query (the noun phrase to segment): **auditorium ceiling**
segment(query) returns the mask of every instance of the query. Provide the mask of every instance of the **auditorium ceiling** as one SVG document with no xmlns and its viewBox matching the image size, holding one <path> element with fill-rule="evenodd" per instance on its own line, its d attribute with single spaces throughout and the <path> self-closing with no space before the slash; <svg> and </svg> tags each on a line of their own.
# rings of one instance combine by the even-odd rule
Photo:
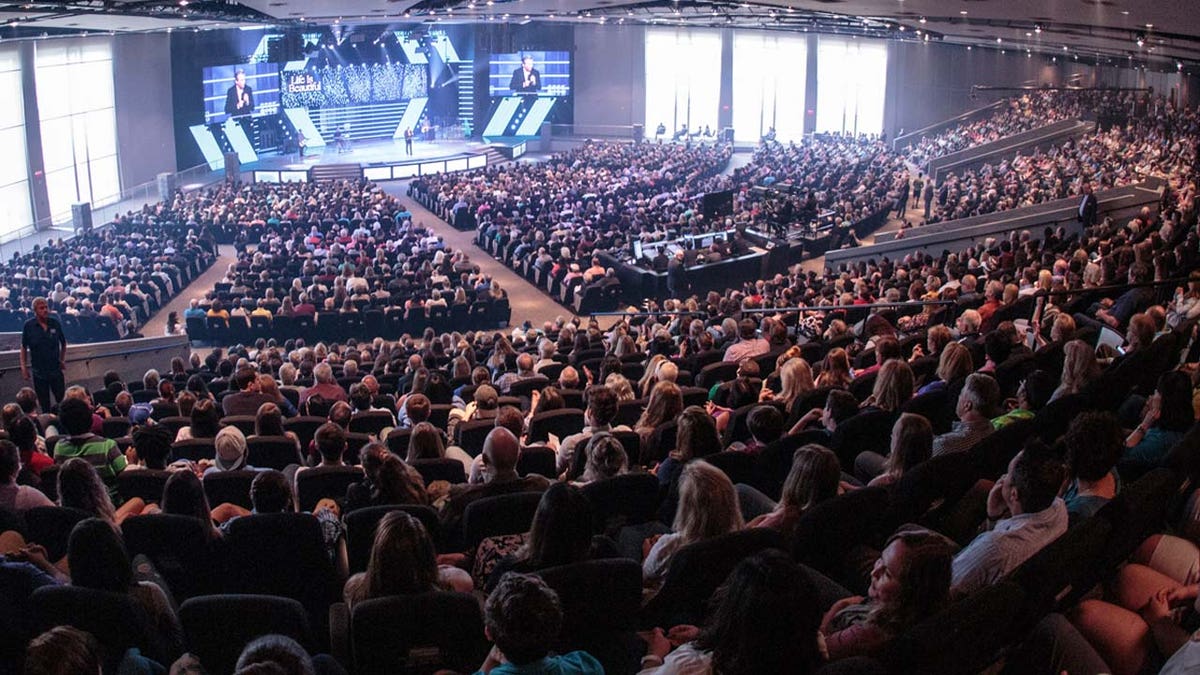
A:
<svg viewBox="0 0 1200 675">
<path fill-rule="evenodd" d="M 1200 65 L 1200 2 L 1196 0 L 915 0 L 652 0 L 641 2 L 625 0 L 240 0 L 59 0 L 0 2 L 0 37 L 87 31 L 142 31 L 271 23 L 360 25 L 387 22 L 481 22 L 518 24 L 536 20 L 566 23 L 756 28 L 770 30 L 827 32 L 918 41 L 966 44 L 983 48 L 1061 54 L 1066 58 L 1144 63 L 1159 69 L 1179 63 L 1188 68 Z"/>
</svg>

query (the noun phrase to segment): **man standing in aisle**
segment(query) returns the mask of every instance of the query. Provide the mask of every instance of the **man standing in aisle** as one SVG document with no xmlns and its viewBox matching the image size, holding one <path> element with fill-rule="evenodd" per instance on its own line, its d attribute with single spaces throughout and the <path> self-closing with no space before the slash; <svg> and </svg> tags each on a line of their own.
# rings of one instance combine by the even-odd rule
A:
<svg viewBox="0 0 1200 675">
<path fill-rule="evenodd" d="M 20 362 L 22 378 L 27 381 L 32 379 L 42 412 L 48 412 L 52 409 L 50 395 L 53 391 L 55 403 L 62 402 L 65 389 L 64 370 L 67 343 L 60 323 L 51 316 L 46 298 L 38 297 L 33 302 L 34 317 L 24 324 L 20 352 Z"/>
</svg>

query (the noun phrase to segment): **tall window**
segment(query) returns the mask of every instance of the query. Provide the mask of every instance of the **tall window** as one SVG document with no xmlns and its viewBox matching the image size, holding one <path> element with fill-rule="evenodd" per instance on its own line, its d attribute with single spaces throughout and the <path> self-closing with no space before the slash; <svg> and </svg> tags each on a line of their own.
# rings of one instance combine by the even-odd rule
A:
<svg viewBox="0 0 1200 675">
<path fill-rule="evenodd" d="M 692 131 L 703 130 L 706 125 L 716 133 L 719 102 L 721 66 L 721 36 L 719 31 L 658 28 L 647 29 L 645 44 L 646 72 L 646 108 L 645 129 L 647 137 L 653 137 L 659 124 L 665 125 L 669 136 L 685 125 Z"/>
<path fill-rule="evenodd" d="M 774 126 L 779 141 L 798 140 L 803 136 L 807 47 L 807 36 L 750 31 L 740 31 L 733 35 L 733 122 L 735 141 L 756 142 Z"/>
<path fill-rule="evenodd" d="M 818 42 L 816 132 L 841 132 L 855 134 L 879 134 L 883 126 L 887 63 L 886 42 L 821 36 Z"/>
<path fill-rule="evenodd" d="M 33 219 L 29 192 L 27 150 L 25 141 L 24 116 L 20 58 L 17 48 L 0 49 L 0 148 L 4 148 L 4 159 L 0 164 L 0 237 L 13 234 L 31 225 Z"/>
<path fill-rule="evenodd" d="M 95 207 L 118 201 L 120 194 L 116 139 L 111 42 L 105 39 L 39 42 L 36 49 L 36 84 L 47 189 L 50 211 L 56 221 L 69 218 L 71 203 L 88 200 Z"/>
</svg>

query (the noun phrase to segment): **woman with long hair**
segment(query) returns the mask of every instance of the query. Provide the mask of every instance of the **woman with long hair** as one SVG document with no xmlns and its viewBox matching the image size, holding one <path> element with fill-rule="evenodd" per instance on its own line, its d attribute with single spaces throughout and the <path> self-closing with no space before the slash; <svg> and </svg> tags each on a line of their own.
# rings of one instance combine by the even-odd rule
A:
<svg viewBox="0 0 1200 675">
<path fill-rule="evenodd" d="M 200 398 L 192 409 L 189 425 L 179 429 L 175 438 L 176 442 L 186 440 L 204 438 L 215 438 L 220 429 L 220 412 L 212 398 Z"/>
<path fill-rule="evenodd" d="M 149 636 L 165 654 L 177 654 L 182 646 L 182 628 L 165 592 L 155 583 L 148 581 L 136 582 L 130 558 L 120 535 L 108 522 L 97 518 L 91 518 L 82 521 L 75 526 L 69 537 L 67 558 L 72 586 L 126 595 L 146 613 L 147 627 L 151 632 Z"/>
<path fill-rule="evenodd" d="M 975 370 L 972 356 L 969 349 L 960 343 L 952 342 L 943 347 L 935 373 L 937 379 L 922 386 L 917 393 L 921 394 L 947 390 L 952 384 L 963 380 Z"/>
<path fill-rule="evenodd" d="M 768 549 L 739 563 L 713 597 L 714 608 L 704 628 L 684 625 L 676 626 L 666 633 L 657 627 L 644 636 L 648 644 L 640 675 L 676 675 L 682 673 L 719 673 L 723 675 L 757 675 L 767 673 L 788 673 L 792 675 L 810 675 L 823 661 L 818 629 L 821 624 L 817 590 L 809 575 L 785 553 Z M 671 652 L 672 643 L 682 645 Z"/>
<path fill-rule="evenodd" d="M 623 375 L 619 373 L 611 373 L 605 379 L 603 384 L 613 390 L 617 397 L 618 403 L 632 401 L 636 399 L 636 395 L 632 386 L 628 379 Z"/>
<path fill-rule="evenodd" d="M 140 515 L 147 506 L 141 498 L 133 498 L 123 503 L 121 509 L 116 509 L 103 482 L 92 465 L 82 458 L 72 458 L 62 464 L 58 476 L 58 505 L 84 511 L 116 528 L 128 517 Z"/>
<path fill-rule="evenodd" d="M 873 474 L 875 466 L 882 465 L 882 473 L 872 477 L 868 486 L 885 486 L 894 484 L 908 471 L 932 456 L 933 433 L 931 423 L 923 416 L 910 413 L 902 413 L 894 424 L 891 433 L 890 452 L 886 459 L 868 451 L 860 454 L 855 463 L 860 478 L 864 478 L 866 474 Z M 875 455 L 870 459 L 866 458 Z"/>
<path fill-rule="evenodd" d="M 282 412 L 277 404 L 268 402 L 260 405 L 255 418 L 254 434 L 249 438 L 268 437 L 287 437 L 292 439 L 295 443 L 297 450 L 301 451 L 301 443 L 297 434 L 284 429 Z"/>
<path fill-rule="evenodd" d="M 416 470 L 388 450 L 386 445 L 380 442 L 372 442 L 363 447 L 360 453 L 360 461 L 364 474 L 364 481 L 348 486 L 345 507 L 346 512 L 367 506 L 402 504 L 428 504 L 429 500 L 422 477 Z"/>
<path fill-rule="evenodd" d="M 662 354 L 656 354 L 651 356 L 645 367 L 644 373 L 637 383 L 637 390 L 642 398 L 650 395 L 658 382 L 657 373 L 659 365 L 667 360 L 666 356 Z"/>
<path fill-rule="evenodd" d="M 707 462 L 691 462 L 683 468 L 680 480 L 679 500 L 671 533 L 653 539 L 643 562 L 643 578 L 645 586 L 657 588 L 665 576 L 673 555 L 682 547 L 742 529 L 744 525 L 736 491 L 724 472 Z"/>
<path fill-rule="evenodd" d="M 1158 465 L 1170 450 L 1194 424 L 1195 416 L 1192 400 L 1191 380 L 1185 372 L 1176 370 L 1165 373 L 1159 377 L 1154 394 L 1147 400 L 1142 416 L 1142 421 L 1126 438 L 1126 450 L 1122 458 L 1123 462 L 1149 469 Z"/>
<path fill-rule="evenodd" d="M 213 519 L 223 522 L 237 516 L 250 514 L 246 509 L 229 504 L 223 505 L 219 519 L 210 507 L 202 482 L 195 474 L 189 471 L 176 471 L 169 477 L 164 487 L 161 509 L 163 513 L 196 518 L 202 525 L 209 540 L 221 538 L 221 531 L 214 526 Z"/>
<path fill-rule="evenodd" d="M 665 459 L 657 466 L 656 473 L 660 483 L 665 486 L 673 485 L 678 479 L 683 466 L 694 459 L 718 453 L 723 449 L 715 422 L 705 410 L 697 406 L 689 406 L 677 418 L 676 444 Z"/>
<path fill-rule="evenodd" d="M 764 394 L 760 397 L 762 401 L 775 401 L 783 404 L 785 413 L 789 415 L 795 413 L 793 407 L 815 389 L 814 382 L 810 366 L 803 358 L 793 358 L 785 363 L 781 369 L 780 378 L 781 392 L 777 395 L 772 394 L 770 390 L 764 389 Z"/>
<path fill-rule="evenodd" d="M 1076 339 L 1067 342 L 1063 347 L 1064 353 L 1063 368 L 1059 387 L 1054 392 L 1051 397 L 1051 402 L 1068 395 L 1082 393 L 1088 385 L 1099 377 L 1101 369 L 1095 355 L 1095 350 L 1084 341 Z"/>
<path fill-rule="evenodd" d="M 779 502 L 771 506 L 760 493 L 741 487 L 739 491 L 747 509 L 762 511 L 764 507 L 770 507 L 769 511 L 754 518 L 748 523 L 748 527 L 765 527 L 778 530 L 789 537 L 800 517 L 815 506 L 838 495 L 841 485 L 841 468 L 836 455 L 830 449 L 814 444 L 808 444 L 798 449 L 793 456 L 792 466 L 784 482 Z"/>
<path fill-rule="evenodd" d="M 628 472 L 628 456 L 620 440 L 607 431 L 594 433 L 588 441 L 585 450 L 585 465 L 580 480 L 574 484 L 581 485 L 613 477 Z"/>
<path fill-rule="evenodd" d="M 896 533 L 888 541 L 873 569 L 867 599 L 857 596 L 840 599 L 825 614 L 821 627 L 830 661 L 853 656 L 877 654 L 898 634 L 941 610 L 948 603 L 951 578 L 951 566 L 954 550 L 945 537 L 931 531 L 913 530 Z"/>
<path fill-rule="evenodd" d="M 681 390 L 674 382 L 662 382 L 655 385 L 651 392 L 645 408 L 634 427 L 634 431 L 638 433 L 644 450 L 655 429 L 660 425 L 672 420 L 683 411 L 683 402 Z"/>
<path fill-rule="evenodd" d="M 473 582 L 466 572 L 450 566 L 438 566 L 433 543 L 424 526 L 418 519 L 403 511 L 393 511 L 385 515 L 378 523 L 366 571 L 354 575 L 346 581 L 343 592 L 344 601 L 351 607 L 358 602 L 370 599 L 401 595 L 414 595 L 436 590 L 473 591 Z"/>
<path fill-rule="evenodd" d="M 485 589 L 488 593 L 507 572 L 532 573 L 545 569 L 589 560 L 593 558 L 593 537 L 591 523 L 591 508 L 587 499 L 579 488 L 560 482 L 553 484 L 543 493 L 524 544 L 513 554 L 499 561 L 489 575 Z"/>
<path fill-rule="evenodd" d="M 827 353 L 822 361 L 820 371 L 816 381 L 817 388 L 830 388 L 845 389 L 849 387 L 853 378 L 849 356 L 845 349 L 839 347 L 831 350 Z"/>
<path fill-rule="evenodd" d="M 877 378 L 874 384 L 873 391 L 867 402 L 867 406 L 890 412 L 898 412 L 907 401 L 913 397 L 914 379 L 913 372 L 907 363 L 899 359 L 892 359 L 885 362 L 878 372 Z"/>
</svg>

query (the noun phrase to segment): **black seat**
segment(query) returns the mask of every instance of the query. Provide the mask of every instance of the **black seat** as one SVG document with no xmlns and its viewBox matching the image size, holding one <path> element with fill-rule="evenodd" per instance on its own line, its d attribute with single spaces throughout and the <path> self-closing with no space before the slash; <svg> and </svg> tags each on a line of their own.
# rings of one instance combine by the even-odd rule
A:
<svg viewBox="0 0 1200 675">
<path fill-rule="evenodd" d="M 452 459 L 440 458 L 442 459 L 417 459 L 410 463 L 422 476 L 427 486 L 434 481 L 442 480 L 454 484 L 466 483 L 466 474 L 462 462 Z"/>
<path fill-rule="evenodd" d="M 537 573 L 558 595 L 564 621 L 554 648 L 559 654 L 581 649 L 597 658 L 609 673 L 637 672 L 637 666 L 638 638 L 634 631 L 642 597 L 642 573 L 640 565 L 629 559 L 607 559 L 589 561 L 545 569 Z"/>
<path fill-rule="evenodd" d="M 339 599 L 341 590 L 334 567 L 325 549 L 321 528 L 316 518 L 308 514 L 278 513 L 274 514 L 258 514 L 236 518 L 228 524 L 229 559 L 238 561 L 239 573 L 229 578 L 227 590 L 231 592 L 268 594 L 292 598 L 304 605 L 314 626 L 326 625 L 329 604 Z"/>
<path fill-rule="evenodd" d="M 361 508 L 347 513 L 344 519 L 346 530 L 346 541 L 350 574 L 365 571 L 368 563 L 378 523 L 388 513 L 394 511 L 404 511 L 417 518 L 424 526 L 431 539 L 437 542 L 439 531 L 439 522 L 437 514 L 431 507 L 420 505 L 386 505 Z"/>
<path fill-rule="evenodd" d="M 794 559 L 815 568 L 855 592 L 866 592 L 866 577 L 859 575 L 854 563 L 858 558 L 854 555 L 865 547 L 878 550 L 893 529 L 888 513 L 889 491 L 882 487 L 867 487 L 838 496 L 815 505 L 800 518 L 792 534 L 792 552 Z"/>
<path fill-rule="evenodd" d="M 1011 574 L 1009 578 L 1025 590 L 1027 603 L 1024 614 L 1026 625 L 1033 625 L 1047 613 L 1072 606 L 1091 588 L 1090 581 L 1095 579 L 1092 570 L 1095 561 L 1100 558 L 1112 532 L 1112 525 L 1107 519 L 1092 517 L 1069 529 L 1065 534 L 1036 553 Z"/>
<path fill-rule="evenodd" d="M 661 488 L 655 475 L 644 473 L 629 473 L 591 482 L 583 486 L 582 490 L 592 506 L 595 522 L 601 532 L 614 533 L 624 526 L 648 522 L 655 518 L 661 499 Z"/>
<path fill-rule="evenodd" d="M 364 411 L 355 413 L 351 418 L 349 425 L 349 431 L 357 433 L 363 433 L 377 435 L 385 428 L 395 426 L 391 413 L 383 410 L 377 411 Z"/>
<path fill-rule="evenodd" d="M 755 484 L 757 460 L 756 456 L 748 452 L 726 451 L 704 457 L 703 460 L 722 470 L 733 484 L 743 483 L 749 485 Z"/>
<path fill-rule="evenodd" d="M 487 436 L 495 427 L 495 419 L 481 419 L 461 422 L 456 427 L 455 432 L 458 437 L 457 445 L 474 458 L 482 452 L 484 442 Z"/>
<path fill-rule="evenodd" d="M 312 441 L 317 429 L 328 421 L 327 417 L 313 416 L 297 416 L 284 421 L 283 426 L 285 431 L 291 431 L 296 434 L 300 441 L 302 449 L 307 448 Z"/>
<path fill-rule="evenodd" d="M 387 436 L 386 441 L 389 451 L 403 458 L 407 456 L 409 440 L 411 436 L 411 429 L 407 428 L 395 428 Z"/>
<path fill-rule="evenodd" d="M 221 422 L 222 426 L 231 426 L 237 428 L 244 436 L 248 437 L 255 434 L 256 416 L 252 415 L 229 415 L 222 417 Z"/>
<path fill-rule="evenodd" d="M 529 378 L 520 380 L 511 384 L 508 393 L 513 396 L 521 397 L 529 399 L 534 391 L 539 391 L 544 388 L 549 384 L 549 377 L 539 374 Z"/>
<path fill-rule="evenodd" d="M 720 587 L 737 564 L 746 558 L 767 548 L 782 548 L 782 538 L 777 531 L 767 528 L 753 528 L 727 534 L 681 547 L 674 555 L 660 590 L 645 606 L 641 614 L 641 625 L 646 626 L 672 626 L 682 624 L 698 625 L 703 623 L 711 595 Z"/>
<path fill-rule="evenodd" d="M 719 361 L 702 367 L 695 377 L 696 386 L 708 391 L 714 384 L 725 382 L 735 379 L 737 374 L 738 364 L 730 362 Z"/>
<path fill-rule="evenodd" d="M 469 672 L 478 667 L 488 653 L 489 645 L 484 635 L 480 604 L 472 595 L 443 592 L 430 592 L 412 596 L 396 596 L 363 601 L 353 607 L 350 623 L 350 640 L 353 657 L 353 672 L 357 675 L 422 675 L 442 669 Z"/>
<path fill-rule="evenodd" d="M 319 466 L 297 472 L 295 480 L 296 484 L 297 500 L 301 511 L 310 512 L 322 498 L 342 499 L 346 494 L 348 486 L 363 481 L 363 470 L 353 466 Z"/>
<path fill-rule="evenodd" d="M 1020 586 L 1008 581 L 985 587 L 898 635 L 886 649 L 879 660 L 889 664 L 892 672 L 913 673 L 936 673 L 950 675 L 977 673 L 986 669 L 995 661 L 998 651 L 1011 642 L 1025 598 Z"/>
<path fill-rule="evenodd" d="M 584 427 L 584 411 L 576 409 L 558 409 L 535 414 L 529 422 L 527 442 L 536 443 L 547 441 L 551 433 L 561 440 L 573 434 L 579 433 Z"/>
<path fill-rule="evenodd" d="M 129 518 L 122 523 L 122 534 L 130 556 L 141 554 L 147 557 L 166 581 L 177 601 L 218 591 L 224 575 L 224 542 L 211 541 L 207 531 L 199 520 L 192 517 L 159 513 Z"/>
<path fill-rule="evenodd" d="M 516 467 L 517 473 L 523 477 L 532 474 L 540 475 L 552 480 L 556 479 L 558 475 L 556 470 L 557 456 L 556 452 L 550 448 L 538 446 L 522 448 Z"/>
<path fill-rule="evenodd" d="M 213 438 L 194 438 L 176 442 L 172 444 L 171 457 L 172 461 L 183 459 L 195 462 L 205 458 L 211 460 L 215 458 L 215 442 Z"/>
<path fill-rule="evenodd" d="M 528 532 L 542 494 L 535 492 L 523 492 L 482 498 L 468 504 L 463 515 L 463 531 L 466 550 L 473 551 L 484 538 L 501 535 Z"/>
<path fill-rule="evenodd" d="M 304 608 L 297 601 L 287 598 L 264 595 L 212 595 L 188 599 L 179 607 L 179 618 L 185 634 L 189 651 L 197 656 L 209 673 L 233 673 L 237 660 L 246 644 L 262 635 L 275 634 L 290 637 L 309 650 L 313 650 L 313 638 Z"/>
<path fill-rule="evenodd" d="M 208 472 L 202 480 L 205 493 L 211 506 L 215 507 L 224 503 L 229 503 L 248 509 L 252 508 L 250 493 L 251 484 L 258 472 L 251 470 Z"/>
<path fill-rule="evenodd" d="M 287 436 L 253 436 L 247 439 L 247 465 L 257 468 L 266 468 L 282 470 L 291 465 L 303 465 L 303 459 L 294 439 Z"/>
<path fill-rule="evenodd" d="M 40 544 L 46 548 L 48 560 L 57 561 L 66 555 L 69 536 L 74 527 L 83 520 L 93 517 L 89 512 L 69 507 L 47 506 L 27 510 L 24 514 L 27 541 Z"/>
<path fill-rule="evenodd" d="M 157 638 L 146 612 L 127 594 L 95 590 L 81 587 L 65 586 L 45 586 L 34 591 L 30 604 L 33 609 L 35 630 L 40 633 L 57 626 L 71 626 L 92 634 L 103 648 L 104 672 L 117 672 L 117 666 L 129 648 L 136 647 L 147 657 L 160 663 L 171 663 L 178 657 L 181 646 L 164 642 Z"/>
<path fill-rule="evenodd" d="M 128 435 L 129 430 L 132 425 L 128 417 L 119 416 L 113 416 L 103 420 L 102 425 L 102 434 L 105 438 L 116 439 Z"/>
<path fill-rule="evenodd" d="M 953 420 L 953 408 L 949 401 L 949 394 L 944 388 L 918 395 L 906 402 L 903 407 L 903 412 L 921 415 L 929 421 L 935 434 L 947 433 L 951 428 Z"/>
<path fill-rule="evenodd" d="M 850 472 L 854 471 L 854 461 L 858 454 L 865 451 L 872 451 L 885 456 L 889 453 L 892 427 L 897 416 L 894 412 L 879 410 L 868 410 L 859 413 L 842 422 L 838 425 L 831 442 L 831 448 L 838 456 L 844 470 Z"/>
<path fill-rule="evenodd" d="M 157 470 L 143 469 L 141 470 L 126 470 L 118 474 L 116 478 L 116 485 L 118 493 L 124 501 L 134 498 L 141 498 L 147 503 L 157 503 L 161 501 L 165 484 L 171 472 Z"/>
</svg>

